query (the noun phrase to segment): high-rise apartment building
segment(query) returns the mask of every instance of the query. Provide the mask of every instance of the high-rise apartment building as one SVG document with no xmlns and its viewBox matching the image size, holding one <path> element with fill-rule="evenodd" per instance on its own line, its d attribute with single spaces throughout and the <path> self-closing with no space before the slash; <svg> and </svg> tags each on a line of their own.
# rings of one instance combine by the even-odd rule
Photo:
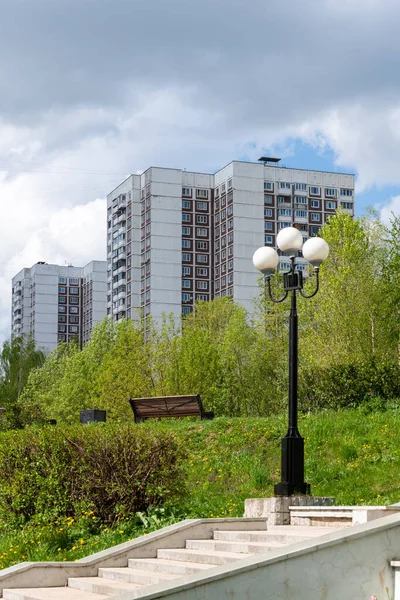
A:
<svg viewBox="0 0 400 600">
<path fill-rule="evenodd" d="M 49 352 L 55 348 L 60 341 L 67 342 L 77 338 L 82 345 L 88 341 L 94 324 L 103 319 L 106 314 L 107 275 L 105 261 L 93 261 L 84 267 L 62 266 L 43 263 L 38 263 L 29 268 L 22 269 L 12 280 L 12 336 L 31 334 L 37 346 Z"/>
<path fill-rule="evenodd" d="M 283 227 L 294 226 L 302 232 L 304 239 L 318 234 L 319 229 L 339 207 L 354 216 L 354 175 L 279 167 L 279 159 L 263 158 L 260 163 L 232 162 L 214 174 L 197 173 L 174 169 L 151 167 L 140 175 L 131 175 L 107 196 L 107 288 L 107 314 L 118 320 L 123 317 L 133 318 L 137 308 L 159 320 L 163 312 L 176 315 L 191 313 L 195 300 L 206 300 L 229 295 L 249 310 L 258 291 L 258 275 L 252 264 L 252 257 L 255 250 L 262 245 L 275 247 L 277 234 Z M 280 267 L 287 268 L 288 259 L 281 256 Z M 300 258 L 298 269 L 304 268 Z"/>
</svg>

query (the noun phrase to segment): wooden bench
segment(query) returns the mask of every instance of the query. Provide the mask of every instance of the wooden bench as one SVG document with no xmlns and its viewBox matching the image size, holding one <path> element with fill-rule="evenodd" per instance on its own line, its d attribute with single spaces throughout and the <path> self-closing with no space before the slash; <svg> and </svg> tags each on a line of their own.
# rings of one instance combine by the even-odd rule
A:
<svg viewBox="0 0 400 600">
<path fill-rule="evenodd" d="M 130 398 L 129 402 L 134 414 L 135 423 L 141 422 L 149 418 L 168 417 L 177 417 L 198 416 L 202 419 L 214 419 L 214 413 L 210 411 L 208 412 L 204 411 L 201 400 L 200 395 L 184 395 L 180 396 L 175 396 L 148 398 Z"/>
</svg>

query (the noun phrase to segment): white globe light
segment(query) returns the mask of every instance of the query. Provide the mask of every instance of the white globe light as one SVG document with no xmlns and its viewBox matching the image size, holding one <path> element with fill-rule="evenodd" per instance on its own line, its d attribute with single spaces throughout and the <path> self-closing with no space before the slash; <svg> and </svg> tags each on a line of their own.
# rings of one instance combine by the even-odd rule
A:
<svg viewBox="0 0 400 600">
<path fill-rule="evenodd" d="M 294 254 L 301 249 L 303 242 L 302 234 L 299 230 L 293 227 L 288 227 L 281 230 L 277 236 L 277 244 L 281 251 L 290 254 Z"/>
<path fill-rule="evenodd" d="M 314 237 L 307 240 L 304 244 L 302 251 L 304 258 L 314 266 L 318 266 L 328 257 L 329 253 L 329 247 L 326 241 L 318 237 Z"/>
<path fill-rule="evenodd" d="M 253 254 L 253 263 L 256 268 L 265 275 L 271 275 L 276 269 L 279 261 L 279 257 L 277 253 L 273 248 L 269 247 L 261 247 Z"/>
</svg>

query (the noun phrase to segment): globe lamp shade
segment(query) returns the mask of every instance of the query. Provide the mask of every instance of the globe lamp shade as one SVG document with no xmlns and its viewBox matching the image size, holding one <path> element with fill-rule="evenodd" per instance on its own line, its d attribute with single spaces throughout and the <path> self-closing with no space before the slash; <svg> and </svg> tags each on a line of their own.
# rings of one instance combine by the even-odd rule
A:
<svg viewBox="0 0 400 600">
<path fill-rule="evenodd" d="M 303 242 L 302 234 L 299 230 L 293 227 L 288 227 L 281 230 L 277 236 L 277 245 L 281 251 L 286 253 L 290 255 L 294 255 L 298 251 L 301 249 Z"/>
<path fill-rule="evenodd" d="M 303 257 L 315 267 L 319 267 L 322 262 L 328 257 L 329 253 L 329 247 L 325 240 L 318 237 L 314 237 L 307 240 L 304 244 L 302 251 Z"/>
<path fill-rule="evenodd" d="M 273 248 L 269 247 L 261 247 L 253 254 L 253 263 L 256 268 L 265 275 L 271 275 L 276 269 L 279 261 L 279 257 L 277 253 Z"/>
</svg>

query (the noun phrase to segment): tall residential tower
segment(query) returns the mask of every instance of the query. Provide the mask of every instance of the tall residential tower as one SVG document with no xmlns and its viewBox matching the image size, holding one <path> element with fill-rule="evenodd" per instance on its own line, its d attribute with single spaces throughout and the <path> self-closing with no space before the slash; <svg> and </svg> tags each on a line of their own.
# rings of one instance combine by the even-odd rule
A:
<svg viewBox="0 0 400 600">
<path fill-rule="evenodd" d="M 287 168 L 279 166 L 279 159 L 264 158 L 258 163 L 233 161 L 215 174 L 194 173 L 176 169 L 152 167 L 140 175 L 131 175 L 107 196 L 107 314 L 118 320 L 124 317 L 133 318 L 137 309 L 159 321 L 163 312 L 177 315 L 190 313 L 196 300 L 207 300 L 222 296 L 230 296 L 249 310 L 258 291 L 257 280 L 258 276 L 252 264 L 252 254 L 260 245 L 275 246 L 277 233 L 284 227 L 293 226 L 301 231 L 305 239 L 318 234 L 319 229 L 339 207 L 354 216 L 354 175 Z M 280 268 L 287 268 L 287 258 L 281 257 Z M 299 268 L 303 268 L 301 258 Z"/>
</svg>

